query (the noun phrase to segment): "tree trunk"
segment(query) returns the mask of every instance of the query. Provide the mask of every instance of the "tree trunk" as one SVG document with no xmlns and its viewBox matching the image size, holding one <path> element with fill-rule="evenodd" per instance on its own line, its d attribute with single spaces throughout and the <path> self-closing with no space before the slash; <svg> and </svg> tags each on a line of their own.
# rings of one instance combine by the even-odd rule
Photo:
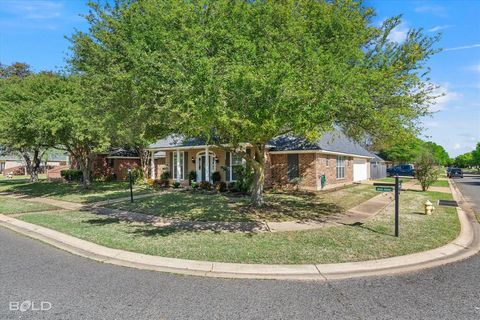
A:
<svg viewBox="0 0 480 320">
<path fill-rule="evenodd" d="M 265 178 L 265 145 L 264 144 L 260 145 L 254 145 L 253 149 L 254 153 L 254 157 L 251 161 L 254 173 L 253 178 L 253 182 L 251 198 L 251 202 L 254 207 L 260 207 L 264 205 L 264 199 L 263 195 Z"/>
<path fill-rule="evenodd" d="M 90 174 L 91 176 L 91 164 L 90 157 L 88 156 L 77 156 L 76 159 L 81 171 L 83 176 L 82 180 L 83 186 L 86 190 L 90 187 L 91 183 Z"/>
<path fill-rule="evenodd" d="M 146 184 L 147 180 L 150 176 L 150 169 L 151 155 L 150 151 L 143 148 L 137 148 L 140 158 L 141 166 L 143 174 L 143 179 Z"/>
<path fill-rule="evenodd" d="M 25 152 L 21 154 L 22 155 L 25 161 L 26 166 L 25 167 L 25 175 L 28 174 L 29 174 L 33 171 L 31 169 L 32 165 L 32 162 L 29 154 Z"/>
<path fill-rule="evenodd" d="M 39 154 L 39 150 L 34 150 L 33 158 L 32 160 L 30 172 L 30 182 L 37 182 L 38 180 L 38 173 L 40 166 L 41 161 L 40 158 Z"/>
</svg>

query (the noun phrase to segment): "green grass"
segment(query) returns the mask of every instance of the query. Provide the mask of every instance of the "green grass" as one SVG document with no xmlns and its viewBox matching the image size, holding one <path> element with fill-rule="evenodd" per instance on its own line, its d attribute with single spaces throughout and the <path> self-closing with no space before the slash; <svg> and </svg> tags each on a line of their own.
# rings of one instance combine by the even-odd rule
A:
<svg viewBox="0 0 480 320">
<path fill-rule="evenodd" d="M 61 200 L 82 203 L 87 203 L 128 196 L 129 195 L 128 182 L 94 182 L 89 189 L 84 189 L 81 184 L 72 184 L 43 180 L 33 183 L 28 182 L 28 180 L 14 179 L 5 179 L 0 181 L 0 192 L 11 192 L 38 197 L 49 197 Z M 135 193 L 142 193 L 151 192 L 151 189 L 143 186 L 135 186 Z"/>
<path fill-rule="evenodd" d="M 363 202 L 378 194 L 371 185 L 357 185 L 330 192 L 316 193 L 265 193 L 266 207 L 259 209 L 250 208 L 248 197 L 237 197 L 226 194 L 208 194 L 188 191 L 164 193 L 157 196 L 137 200 L 133 203 L 125 202 L 111 204 L 106 207 L 132 211 L 166 218 L 199 221 L 242 221 L 265 220 L 274 221 L 297 220 L 323 220 L 328 215 L 342 213 L 354 206 Z"/>
<path fill-rule="evenodd" d="M 400 236 L 396 238 L 392 235 L 394 229 L 393 204 L 388 207 L 385 212 L 362 225 L 334 227 L 298 232 L 272 233 L 198 232 L 178 230 L 170 227 L 159 227 L 119 221 L 118 219 L 81 212 L 34 214 L 21 215 L 20 219 L 70 234 L 77 237 L 109 247 L 153 255 L 199 260 L 244 263 L 330 263 L 376 259 L 413 253 L 438 247 L 451 241 L 459 234 L 459 223 L 455 209 L 446 207 L 438 207 L 432 216 L 422 215 L 424 202 L 428 199 L 433 202 L 439 199 L 451 199 L 451 195 L 442 193 L 409 191 L 401 194 Z"/>
<path fill-rule="evenodd" d="M 51 205 L 39 203 L 35 203 L 22 200 L 9 198 L 5 197 L 0 197 L 0 214 L 6 214 L 4 215 L 12 214 L 30 212 L 34 212 L 54 210 L 58 210 L 59 208 Z"/>
<path fill-rule="evenodd" d="M 439 180 L 435 181 L 432 185 L 432 186 L 439 187 L 449 187 L 449 184 L 447 180 Z"/>
</svg>

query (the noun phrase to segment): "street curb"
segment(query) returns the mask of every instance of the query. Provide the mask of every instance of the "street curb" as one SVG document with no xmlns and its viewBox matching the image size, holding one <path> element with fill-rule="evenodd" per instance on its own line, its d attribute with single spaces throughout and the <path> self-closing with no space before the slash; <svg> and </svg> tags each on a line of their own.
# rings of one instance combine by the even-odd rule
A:
<svg viewBox="0 0 480 320">
<path fill-rule="evenodd" d="M 358 262 L 330 264 L 278 265 L 225 263 L 179 259 L 147 255 L 105 247 L 50 229 L 25 222 L 8 216 L 0 215 L 0 225 L 19 233 L 42 241 L 69 252 L 83 257 L 106 263 L 140 269 L 199 276 L 228 278 L 310 280 L 324 281 L 339 279 L 348 279 L 368 276 L 391 275 L 426 269 L 466 259 L 480 251 L 480 227 L 458 190 L 451 182 L 452 195 L 465 209 L 458 207 L 457 211 L 461 226 L 461 232 L 455 240 L 444 246 L 423 252 L 383 259 Z"/>
</svg>

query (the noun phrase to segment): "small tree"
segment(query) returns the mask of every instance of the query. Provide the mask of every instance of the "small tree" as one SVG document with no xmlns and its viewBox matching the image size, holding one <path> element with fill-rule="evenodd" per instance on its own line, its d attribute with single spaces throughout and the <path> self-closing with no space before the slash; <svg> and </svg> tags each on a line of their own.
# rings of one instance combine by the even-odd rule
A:
<svg viewBox="0 0 480 320">
<path fill-rule="evenodd" d="M 415 174 L 421 185 L 423 191 L 427 191 L 430 186 L 438 179 L 439 173 L 437 168 L 436 168 L 434 159 L 432 155 L 428 152 L 424 150 L 417 158 L 415 164 Z"/>
</svg>

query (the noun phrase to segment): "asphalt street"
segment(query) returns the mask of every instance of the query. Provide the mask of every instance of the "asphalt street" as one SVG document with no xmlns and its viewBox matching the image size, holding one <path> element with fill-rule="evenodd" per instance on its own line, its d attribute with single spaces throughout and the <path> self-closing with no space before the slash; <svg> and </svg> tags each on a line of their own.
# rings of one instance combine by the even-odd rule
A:
<svg viewBox="0 0 480 320">
<path fill-rule="evenodd" d="M 234 280 L 174 275 L 103 264 L 70 254 L 35 240 L 17 234 L 0 227 L 0 319 L 330 319 L 480 319 L 480 256 L 445 266 L 420 272 L 396 276 L 325 282 Z M 459 187 L 468 191 L 474 199 L 480 198 L 480 185 L 468 183 L 470 178 L 464 178 Z M 480 181 L 472 177 L 473 182 Z"/>
<path fill-rule="evenodd" d="M 466 199 L 475 205 L 475 209 L 478 214 L 480 211 L 480 175 L 466 174 L 465 173 L 464 178 L 453 178 L 456 184 Z"/>
</svg>

